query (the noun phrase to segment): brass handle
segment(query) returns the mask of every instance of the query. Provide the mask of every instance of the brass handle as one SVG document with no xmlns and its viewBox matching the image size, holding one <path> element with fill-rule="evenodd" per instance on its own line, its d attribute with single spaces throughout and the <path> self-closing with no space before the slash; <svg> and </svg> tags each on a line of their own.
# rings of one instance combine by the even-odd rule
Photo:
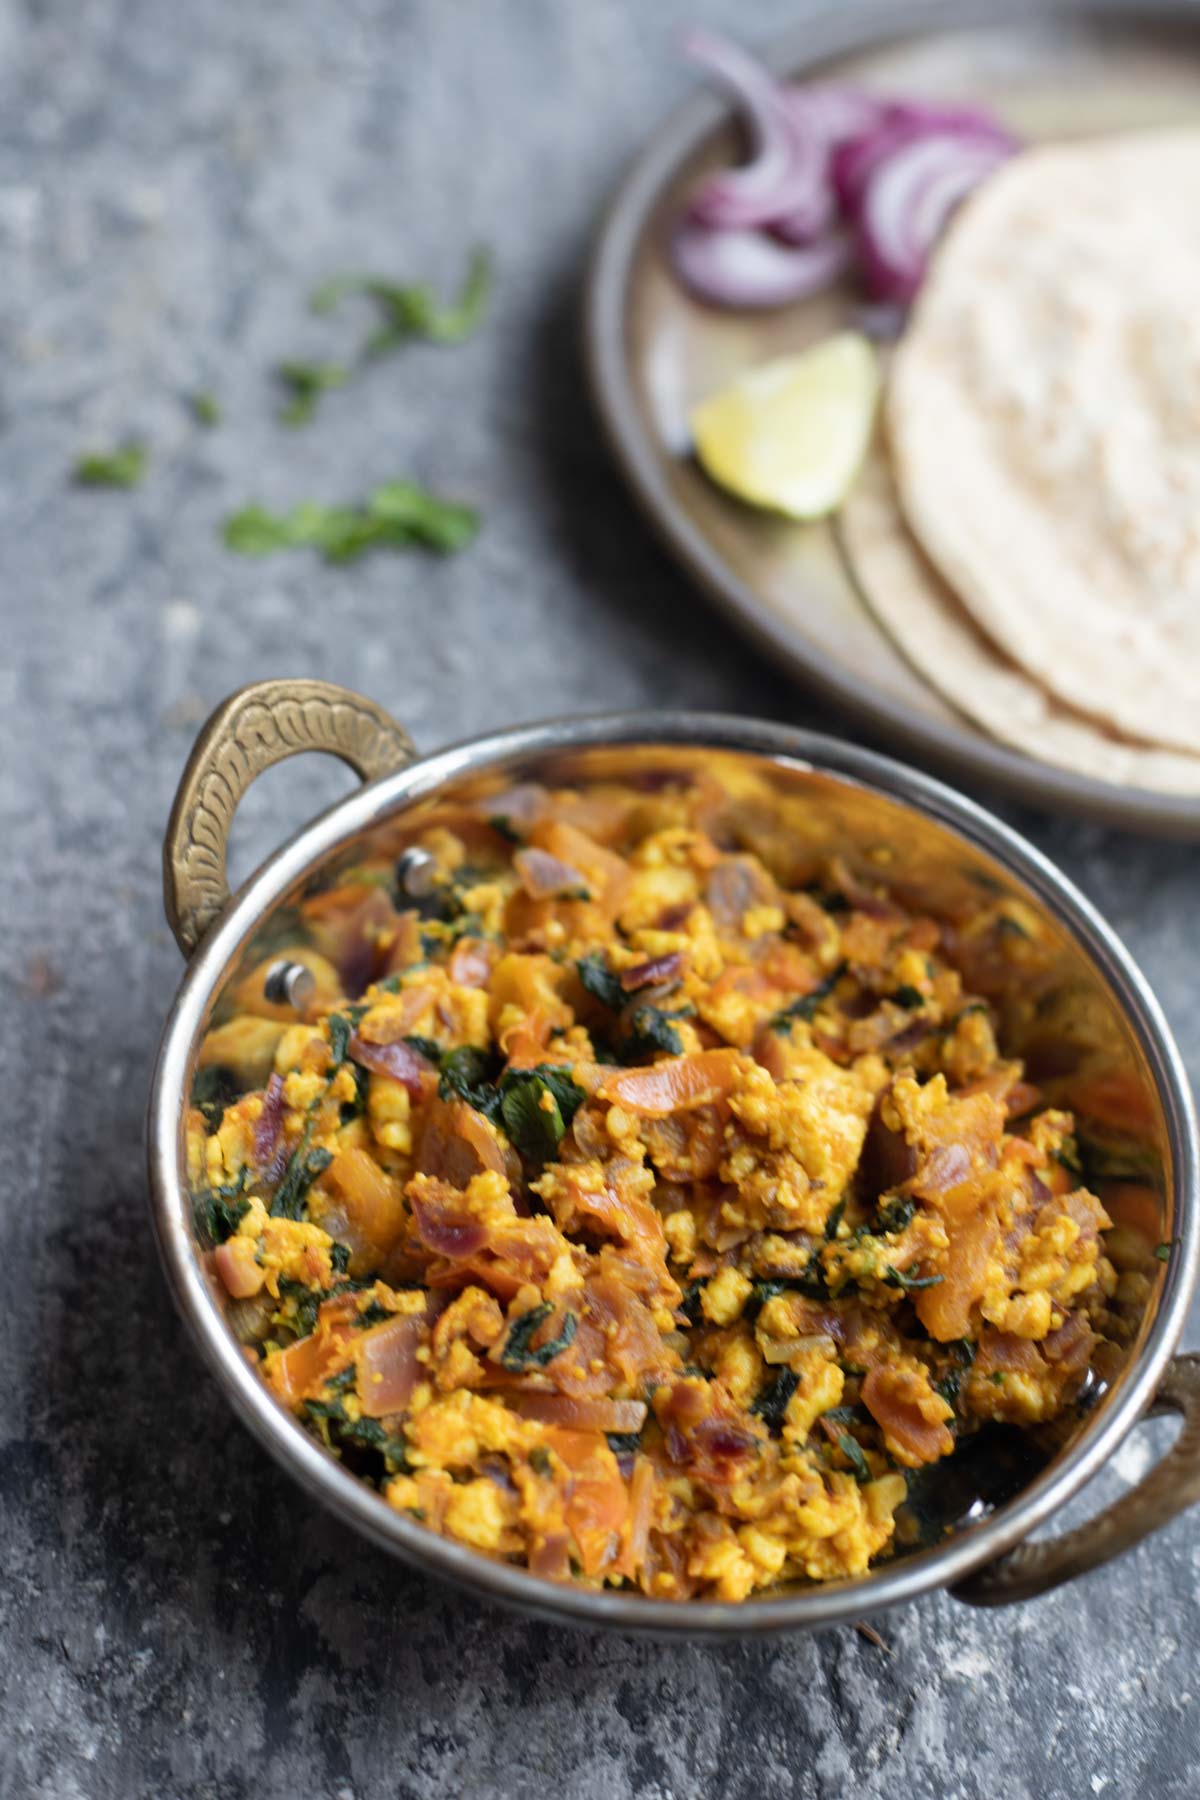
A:
<svg viewBox="0 0 1200 1800">
<path fill-rule="evenodd" d="M 972 1574 L 949 1591 L 958 1599 L 976 1605 L 997 1605 L 1037 1596 L 1098 1566 L 1129 1549 L 1200 1499 L 1200 1355 L 1179 1355 L 1169 1364 L 1150 1411 L 1181 1414 L 1183 1423 L 1175 1443 L 1143 1479 L 1103 1513 L 1057 1538 L 1031 1545 L 1022 1545 Z"/>
<path fill-rule="evenodd" d="M 410 762 L 417 753 L 406 731 L 374 702 L 338 685 L 309 679 L 269 679 L 241 688 L 218 706 L 200 732 L 180 780 L 164 840 L 164 896 L 167 919 L 184 956 L 190 956 L 229 900 L 226 869 L 227 837 L 237 805 L 257 774 L 304 750 L 332 754 L 351 766 L 365 782 L 393 772 Z"/>
</svg>

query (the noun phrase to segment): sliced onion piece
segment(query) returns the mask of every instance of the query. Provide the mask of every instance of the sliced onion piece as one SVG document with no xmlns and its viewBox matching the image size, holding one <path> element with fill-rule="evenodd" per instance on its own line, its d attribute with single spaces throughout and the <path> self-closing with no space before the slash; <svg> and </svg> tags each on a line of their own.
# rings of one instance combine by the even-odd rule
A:
<svg viewBox="0 0 1200 1800">
<path fill-rule="evenodd" d="M 797 155 L 804 145 L 803 134 L 793 130 L 790 113 L 782 103 L 781 90 L 764 68 L 740 46 L 698 27 L 684 34 L 681 46 L 686 57 L 712 74 L 739 103 L 754 151 L 750 162 L 740 167 L 721 171 L 703 180 L 689 199 L 691 217 L 704 224 L 726 228 L 752 226 L 765 222 L 790 206 L 789 189 L 795 178 Z"/>
<path fill-rule="evenodd" d="M 868 183 L 879 165 L 906 146 L 933 138 L 954 137 L 971 144 L 989 144 L 1013 152 L 1019 143 L 1006 128 L 976 108 L 935 106 L 909 102 L 892 102 L 882 109 L 873 127 L 849 136 L 835 146 L 831 161 L 831 180 L 840 208 L 853 218 L 860 210 Z"/>
<path fill-rule="evenodd" d="M 864 278 L 869 292 L 877 299 L 901 303 L 912 300 L 919 286 L 932 250 L 954 208 L 1011 153 L 1007 144 L 996 138 L 972 138 L 954 131 L 912 140 L 877 163 L 863 190 L 858 221 L 858 246 Z"/>
<path fill-rule="evenodd" d="M 385 1044 L 378 1044 L 367 1040 L 355 1032 L 349 1043 L 349 1054 L 352 1060 L 370 1071 L 389 1077 L 404 1086 L 411 1098 L 419 1099 L 424 1091 L 423 1084 L 433 1072 L 433 1065 L 410 1045 L 403 1040 Z"/>
<path fill-rule="evenodd" d="M 854 257 L 851 243 L 844 235 L 828 236 L 803 246 L 784 245 L 760 232 L 749 230 L 715 230 L 687 220 L 678 228 L 671 244 L 671 260 L 678 275 L 698 298 L 724 306 L 751 309 L 771 308 L 802 299 L 827 287 L 845 271 Z"/>
</svg>

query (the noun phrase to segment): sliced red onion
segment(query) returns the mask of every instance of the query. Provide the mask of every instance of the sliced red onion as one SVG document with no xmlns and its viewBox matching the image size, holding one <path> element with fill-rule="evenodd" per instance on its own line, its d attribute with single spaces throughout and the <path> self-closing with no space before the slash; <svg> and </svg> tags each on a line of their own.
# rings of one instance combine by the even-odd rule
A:
<svg viewBox="0 0 1200 1800">
<path fill-rule="evenodd" d="M 475 1255 L 487 1245 L 489 1236 L 486 1226 L 476 1217 L 455 1212 L 435 1200 L 415 1194 L 410 1201 L 416 1233 L 421 1243 L 431 1251 L 450 1260 L 459 1260 Z"/>
<path fill-rule="evenodd" d="M 830 236 L 804 246 L 786 246 L 754 230 L 715 230 L 687 220 L 678 229 L 671 245 L 672 263 L 678 275 L 697 297 L 724 306 L 750 309 L 775 307 L 804 298 L 831 285 L 853 262 L 853 247 L 846 236 Z"/>
<path fill-rule="evenodd" d="M 404 1086 L 413 1099 L 420 1098 L 422 1091 L 422 1079 L 432 1074 L 432 1064 L 410 1045 L 402 1040 L 386 1044 L 372 1043 L 357 1033 L 349 1040 L 348 1053 L 352 1060 L 368 1070 L 387 1076 Z"/>
<path fill-rule="evenodd" d="M 803 298 L 831 284 L 851 262 L 851 250 L 835 228 L 839 215 L 854 227 L 871 297 L 902 305 L 912 299 L 934 242 L 954 206 L 1018 144 L 1010 132 L 978 108 L 893 100 L 837 84 L 781 85 L 741 47 L 704 30 L 692 30 L 683 41 L 685 54 L 712 74 L 737 103 L 750 137 L 752 158 L 741 167 L 719 171 L 701 181 L 689 199 L 687 215 L 670 245 L 674 267 L 686 285 L 702 299 L 737 308 L 769 308 Z"/>
<path fill-rule="evenodd" d="M 540 848 L 529 846 L 517 851 L 512 859 L 525 891 L 534 900 L 576 894 L 587 889 L 587 884 L 582 874 L 575 868 Z"/>
<path fill-rule="evenodd" d="M 867 185 L 878 166 L 905 147 L 934 136 L 958 138 L 970 144 L 988 143 L 1012 152 L 1019 143 L 1007 129 L 977 109 L 926 105 L 921 103 L 895 102 L 884 108 L 873 127 L 842 140 L 833 151 L 830 173 L 837 200 L 842 211 L 854 217 L 861 207 Z"/>
<path fill-rule="evenodd" d="M 686 33 L 681 43 L 685 55 L 714 75 L 739 103 L 753 145 L 752 161 L 738 168 L 720 171 L 701 182 L 689 200 L 689 212 L 697 222 L 725 229 L 763 224 L 792 204 L 788 193 L 797 176 L 797 163 L 804 160 L 808 134 L 792 127 L 791 115 L 782 102 L 780 88 L 762 66 L 741 47 L 701 28 Z M 795 203 L 801 204 L 812 177 L 804 169 Z"/>
<path fill-rule="evenodd" d="M 635 992 L 646 987 L 676 980 L 683 966 L 682 953 L 671 952 L 630 967 L 622 971 L 619 977 L 621 987 L 627 992 Z"/>
<path fill-rule="evenodd" d="M 885 157 L 870 174 L 862 194 L 858 220 L 858 245 L 865 282 L 871 295 L 880 300 L 904 303 L 914 298 L 927 266 L 929 256 L 954 208 L 1011 153 L 1008 145 L 995 138 L 974 138 L 952 131 L 911 141 Z"/>
<path fill-rule="evenodd" d="M 272 1074 L 265 1090 L 262 1109 L 255 1123 L 253 1141 L 255 1160 L 264 1176 L 270 1180 L 276 1179 L 282 1171 L 281 1137 L 285 1110 L 284 1083 L 281 1075 Z"/>
<path fill-rule="evenodd" d="M 768 222 L 771 233 L 786 243 L 807 243 L 830 226 L 837 216 L 837 198 L 831 178 L 832 157 L 839 144 L 876 129 L 888 111 L 888 104 L 873 96 L 849 88 L 817 85 L 780 90 L 793 134 L 801 141 L 816 146 L 808 164 L 811 189 L 802 196 L 800 203 L 780 212 Z"/>
</svg>

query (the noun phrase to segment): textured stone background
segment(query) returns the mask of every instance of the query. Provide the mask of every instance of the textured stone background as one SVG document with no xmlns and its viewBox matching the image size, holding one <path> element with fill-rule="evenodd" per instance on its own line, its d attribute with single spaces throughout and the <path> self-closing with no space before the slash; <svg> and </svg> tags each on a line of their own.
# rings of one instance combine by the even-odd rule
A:
<svg viewBox="0 0 1200 1800">
<path fill-rule="evenodd" d="M 982 1616 L 938 1598 L 882 1622 L 890 1655 L 850 1631 L 746 1650 L 667 1648 L 557 1632 L 482 1609 L 351 1542 L 256 1452 L 192 1357 L 167 1303 L 145 1224 L 142 1110 L 157 1034 L 180 968 L 161 921 L 157 853 L 171 792 L 198 719 L 232 686 L 266 672 L 319 672 L 377 695 L 428 745 L 558 708 L 690 703 L 810 720 L 815 710 L 707 613 L 635 519 L 590 423 L 575 347 L 577 278 L 588 229 L 631 143 L 683 89 L 668 37 L 685 12 L 746 27 L 735 2 L 346 0 L 11 0 L 0 9 L 0 605 L 0 882 L 0 1126 L 4 1141 L 0 1590 L 0 1786 L 6 1796 L 133 1797 L 654 1796 L 1055 1800 L 1197 1795 L 1199 1514 L 1181 1521 L 1105 1575 L 1014 1611 Z M 325 406 L 307 434 L 278 429 L 267 370 L 278 357 L 348 347 L 360 321 L 313 321 L 304 295 L 328 271 L 366 266 L 456 280 L 469 241 L 494 244 L 502 281 L 485 331 L 457 352 L 414 349 Z M 250 497 L 345 496 L 409 471 L 479 502 L 487 527 L 473 551 L 443 564 L 381 557 L 340 573 L 301 556 L 246 563 L 218 545 L 217 520 Z M 1106 910 L 1157 984 L 1194 1071 L 1200 1063 L 1197 855 L 1031 814 L 1018 820 Z M 269 777 L 243 811 L 241 866 L 343 786 L 322 764 Z M 134 432 L 152 446 L 150 475 L 134 495 L 72 491 L 66 474 L 79 449 Z M 204 433 L 183 404 L 196 386 L 220 393 L 226 423 Z M 794 21 L 797 0 L 763 0 L 752 25 L 762 38 Z M 1105 1491 L 1136 1475 L 1150 1455 L 1144 1435 L 1126 1447 Z"/>
</svg>

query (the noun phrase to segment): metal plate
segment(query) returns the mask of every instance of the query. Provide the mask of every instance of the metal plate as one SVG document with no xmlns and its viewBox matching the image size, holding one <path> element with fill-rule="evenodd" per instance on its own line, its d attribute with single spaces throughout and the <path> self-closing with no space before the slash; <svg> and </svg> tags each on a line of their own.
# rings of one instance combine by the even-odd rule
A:
<svg viewBox="0 0 1200 1800">
<path fill-rule="evenodd" d="M 896 649 L 853 586 L 828 523 L 801 526 L 753 512 L 709 484 L 689 454 L 686 419 L 691 404 L 749 366 L 816 340 L 846 318 L 850 297 L 837 291 L 801 305 L 766 314 L 720 312 L 692 301 L 673 278 L 663 253 L 666 229 L 700 170 L 734 159 L 735 141 L 728 108 L 705 94 L 680 107 L 640 153 L 615 196 L 598 237 L 587 287 L 586 346 L 593 392 L 614 451 L 650 519 L 707 593 L 778 662 L 872 728 L 951 774 L 976 777 L 1047 809 L 1075 811 L 1138 830 L 1200 839 L 1200 799 L 1117 786 L 1054 767 L 996 743 L 942 700 Z M 910 10 L 900 39 L 896 13 L 857 5 L 789 37 L 764 58 L 774 70 L 792 77 L 831 76 L 905 94 L 985 101 L 1028 138 L 1065 137 L 1140 126 L 1200 121 L 1200 5 L 1138 10 L 1094 3 L 1052 10 L 1010 3 L 999 26 L 995 7 L 959 2 Z"/>
</svg>

